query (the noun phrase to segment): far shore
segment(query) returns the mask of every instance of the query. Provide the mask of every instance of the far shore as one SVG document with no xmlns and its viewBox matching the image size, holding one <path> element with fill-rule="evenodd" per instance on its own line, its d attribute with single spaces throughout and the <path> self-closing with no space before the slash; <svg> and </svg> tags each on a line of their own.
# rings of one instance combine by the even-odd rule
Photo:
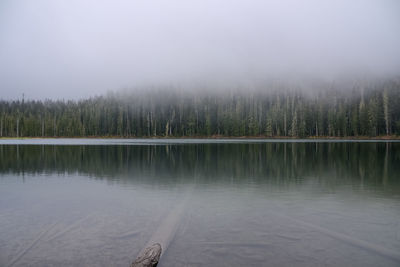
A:
<svg viewBox="0 0 400 267">
<path fill-rule="evenodd" d="M 296 139 L 305 140 L 364 140 L 400 140 L 400 136 L 395 135 L 385 136 L 377 136 L 373 137 L 365 136 L 348 136 L 344 137 L 330 136 L 318 136 L 298 137 L 276 136 L 231 136 L 214 135 L 210 136 L 149 136 L 151 137 L 143 136 L 139 137 L 135 136 L 77 136 L 73 137 L 69 136 L 45 137 L 31 137 L 27 136 L 21 137 L 0 137 L 0 140 L 21 139 L 85 139 L 141 139 L 145 140 L 150 139 L 272 139 L 279 139 L 298 140 Z"/>
</svg>

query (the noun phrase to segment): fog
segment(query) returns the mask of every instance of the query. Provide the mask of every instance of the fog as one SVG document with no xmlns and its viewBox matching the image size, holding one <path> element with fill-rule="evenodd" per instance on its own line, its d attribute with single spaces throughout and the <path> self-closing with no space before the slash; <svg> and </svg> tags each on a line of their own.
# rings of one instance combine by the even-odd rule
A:
<svg viewBox="0 0 400 267">
<path fill-rule="evenodd" d="M 285 0 L 276 1 L 236 0 L 211 0 L 83 1 L 39 1 L 1 0 L 0 5 L 0 99 L 12 99 L 21 98 L 23 93 L 27 99 L 57 98 L 76 99 L 102 94 L 106 91 L 159 85 L 188 87 L 198 84 L 228 86 L 237 84 L 246 85 L 270 79 L 284 80 L 310 78 L 333 80 L 343 77 L 380 77 L 400 74 L 400 2 L 396 0 L 355 0 L 307 1 Z"/>
</svg>

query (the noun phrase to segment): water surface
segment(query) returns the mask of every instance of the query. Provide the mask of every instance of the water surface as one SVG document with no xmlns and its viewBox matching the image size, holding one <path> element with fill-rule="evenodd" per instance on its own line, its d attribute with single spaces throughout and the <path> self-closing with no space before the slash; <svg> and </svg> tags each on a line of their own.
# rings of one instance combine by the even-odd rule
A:
<svg viewBox="0 0 400 267">
<path fill-rule="evenodd" d="M 37 139 L 33 140 L 0 140 L 0 266 L 127 266 L 177 207 L 181 207 L 169 245 L 158 266 L 400 266 L 400 142 L 384 142 L 253 140 L 194 140 L 186 139 L 156 140 Z"/>
</svg>

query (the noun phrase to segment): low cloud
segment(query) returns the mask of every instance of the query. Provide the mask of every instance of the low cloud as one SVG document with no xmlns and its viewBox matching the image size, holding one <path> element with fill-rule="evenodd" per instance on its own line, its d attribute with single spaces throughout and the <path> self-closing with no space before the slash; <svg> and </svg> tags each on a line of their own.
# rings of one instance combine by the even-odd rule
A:
<svg viewBox="0 0 400 267">
<path fill-rule="evenodd" d="M 400 67 L 400 3 L 395 0 L 344 1 L 290 0 L 277 1 L 201 0 L 180 1 L 176 0 L 142 1 L 6 1 L 0 2 L 0 98 L 7 99 L 20 98 L 23 92 L 29 98 L 37 99 L 50 98 L 79 98 L 102 94 L 109 90 L 155 85 L 182 86 L 197 84 L 239 84 L 244 85 L 269 79 L 299 79 L 304 78 L 333 79 L 344 76 L 371 77 L 377 76 L 398 75 Z"/>
</svg>

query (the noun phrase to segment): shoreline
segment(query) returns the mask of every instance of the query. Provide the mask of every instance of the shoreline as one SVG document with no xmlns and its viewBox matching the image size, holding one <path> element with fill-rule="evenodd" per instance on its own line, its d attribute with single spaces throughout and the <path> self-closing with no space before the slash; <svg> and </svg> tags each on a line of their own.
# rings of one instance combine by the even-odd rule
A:
<svg viewBox="0 0 400 267">
<path fill-rule="evenodd" d="M 144 137 L 128 136 L 124 137 L 118 136 L 77 136 L 73 137 L 69 136 L 49 137 L 28 137 L 30 136 L 22 137 L 0 137 L 0 140 L 16 140 L 39 139 L 103 139 L 137 139 L 144 140 L 161 139 L 159 140 L 168 139 L 202 139 L 206 140 L 208 139 L 212 140 L 225 139 L 248 140 L 260 139 L 281 140 L 346 140 L 389 140 L 400 140 L 400 136 L 393 135 L 391 136 L 378 136 L 374 137 L 362 136 L 349 136 L 345 137 L 329 136 L 320 136 L 298 137 L 276 136 L 271 137 L 267 136 L 228 136 L 214 135 L 212 136 L 158 136 Z"/>
</svg>

